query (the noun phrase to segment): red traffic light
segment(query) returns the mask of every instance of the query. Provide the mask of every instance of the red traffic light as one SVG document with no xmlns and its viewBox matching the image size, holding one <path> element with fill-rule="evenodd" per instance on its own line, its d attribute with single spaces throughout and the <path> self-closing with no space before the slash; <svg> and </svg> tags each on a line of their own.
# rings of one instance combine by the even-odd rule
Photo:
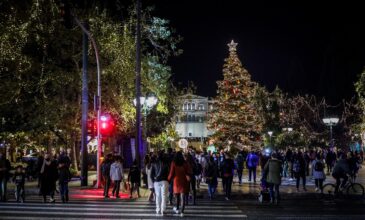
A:
<svg viewBox="0 0 365 220">
<path fill-rule="evenodd" d="M 113 118 L 108 114 L 105 114 L 100 117 L 100 132 L 102 136 L 110 136 L 114 133 L 115 127 L 115 123 Z"/>
</svg>

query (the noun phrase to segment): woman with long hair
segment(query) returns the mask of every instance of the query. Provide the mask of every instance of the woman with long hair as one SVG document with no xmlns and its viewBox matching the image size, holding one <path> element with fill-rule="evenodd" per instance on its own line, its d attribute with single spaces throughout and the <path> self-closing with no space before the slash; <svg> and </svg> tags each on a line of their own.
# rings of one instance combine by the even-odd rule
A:
<svg viewBox="0 0 365 220">
<path fill-rule="evenodd" d="M 174 210 L 176 214 L 180 214 L 182 216 L 184 215 L 185 205 L 186 201 L 184 200 L 186 199 L 185 195 L 188 194 L 189 190 L 189 186 L 191 178 L 192 173 L 191 169 L 189 165 L 185 160 L 181 151 L 180 151 L 176 153 L 176 154 L 171 165 L 170 171 L 168 179 L 170 181 L 174 180 L 173 181 L 173 191 L 176 198 L 176 207 L 174 207 Z"/>
</svg>

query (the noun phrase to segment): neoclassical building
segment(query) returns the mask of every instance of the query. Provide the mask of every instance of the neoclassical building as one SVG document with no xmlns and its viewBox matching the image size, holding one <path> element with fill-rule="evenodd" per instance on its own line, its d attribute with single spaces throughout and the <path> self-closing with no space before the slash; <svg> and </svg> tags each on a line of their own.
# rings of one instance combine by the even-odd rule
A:
<svg viewBox="0 0 365 220">
<path fill-rule="evenodd" d="M 191 141 L 197 141 L 204 142 L 209 135 L 211 135 L 211 131 L 208 130 L 207 126 L 207 122 L 209 111 L 213 108 L 212 103 L 208 98 L 209 97 L 204 97 L 192 94 L 187 94 L 180 97 L 179 98 L 181 104 L 181 110 L 179 114 L 176 119 L 176 130 L 180 138 L 185 138 Z"/>
</svg>

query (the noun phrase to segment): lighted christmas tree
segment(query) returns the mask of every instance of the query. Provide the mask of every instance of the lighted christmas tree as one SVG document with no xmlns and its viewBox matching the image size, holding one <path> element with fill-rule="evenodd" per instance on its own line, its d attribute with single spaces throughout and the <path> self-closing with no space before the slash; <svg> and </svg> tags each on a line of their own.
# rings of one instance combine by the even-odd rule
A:
<svg viewBox="0 0 365 220">
<path fill-rule="evenodd" d="M 218 87 L 218 94 L 214 101 L 214 107 L 211 112 L 210 116 L 209 125 L 210 129 L 215 131 L 214 137 L 225 146 L 230 141 L 246 145 L 253 146 L 258 140 L 262 127 L 261 118 L 255 104 L 255 97 L 256 83 L 252 82 L 250 74 L 242 65 L 237 55 L 236 49 L 237 44 L 233 40 L 228 44 L 229 50 L 229 57 L 225 61 L 223 68 L 224 79 L 221 81 L 217 81 Z"/>
</svg>

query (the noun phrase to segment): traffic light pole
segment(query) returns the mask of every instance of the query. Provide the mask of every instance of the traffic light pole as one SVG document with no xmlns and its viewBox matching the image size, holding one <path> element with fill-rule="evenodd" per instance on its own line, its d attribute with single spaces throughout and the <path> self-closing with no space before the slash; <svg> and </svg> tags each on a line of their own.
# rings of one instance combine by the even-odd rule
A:
<svg viewBox="0 0 365 220">
<path fill-rule="evenodd" d="M 96 59 L 97 69 L 97 96 L 95 99 L 95 104 L 97 120 L 97 138 L 96 136 L 97 142 L 97 181 L 96 188 L 100 188 L 101 186 L 101 170 L 100 166 L 101 162 L 101 157 L 102 149 L 101 142 L 100 127 L 101 105 L 101 71 L 99 57 L 99 52 L 96 43 L 95 39 L 93 37 L 86 27 L 78 20 L 76 16 L 72 15 L 77 25 L 81 28 L 83 32 L 90 40 L 94 49 Z"/>
<path fill-rule="evenodd" d="M 137 12 L 137 16 L 136 37 L 136 80 L 135 79 L 136 85 L 136 129 L 135 154 L 135 158 L 138 162 L 138 166 L 140 166 L 140 150 L 143 144 L 142 139 L 141 115 L 141 103 L 140 99 L 141 95 L 141 26 L 141 0 L 137 0 L 136 10 Z"/>
<path fill-rule="evenodd" d="M 97 182 L 96 186 L 97 188 L 101 187 L 101 183 L 100 162 L 102 149 L 101 144 L 100 126 L 101 106 L 101 74 L 99 58 L 99 52 L 95 40 L 89 31 L 78 19 L 72 11 L 68 0 L 61 0 L 60 10 L 64 12 L 61 14 L 64 20 L 66 28 L 72 28 L 72 20 L 74 20 L 78 26 L 82 29 L 83 33 L 83 62 L 83 80 L 84 78 L 84 73 L 86 78 L 87 79 L 87 52 L 88 40 L 90 40 L 94 49 L 96 59 L 97 69 L 97 95 L 94 102 L 97 120 L 97 158 Z M 81 185 L 87 185 L 87 156 L 86 158 L 87 150 L 87 115 L 88 105 L 84 106 L 84 94 L 86 94 L 85 98 L 88 98 L 87 93 L 83 91 L 83 101 L 82 124 L 82 147 L 83 153 L 82 160 L 82 172 Z M 83 90 L 84 88 L 84 82 L 85 82 L 87 87 L 87 80 L 86 81 L 83 81 Z"/>
<path fill-rule="evenodd" d="M 87 186 L 88 184 L 88 160 L 87 156 L 88 152 L 87 145 L 87 132 L 88 110 L 88 78 L 87 74 L 88 58 L 88 37 L 84 32 L 83 37 L 83 61 L 82 82 L 82 118 L 81 122 L 82 126 L 81 143 L 81 153 L 82 151 L 81 158 L 81 186 Z M 88 26 L 86 22 L 83 26 Z"/>
</svg>

